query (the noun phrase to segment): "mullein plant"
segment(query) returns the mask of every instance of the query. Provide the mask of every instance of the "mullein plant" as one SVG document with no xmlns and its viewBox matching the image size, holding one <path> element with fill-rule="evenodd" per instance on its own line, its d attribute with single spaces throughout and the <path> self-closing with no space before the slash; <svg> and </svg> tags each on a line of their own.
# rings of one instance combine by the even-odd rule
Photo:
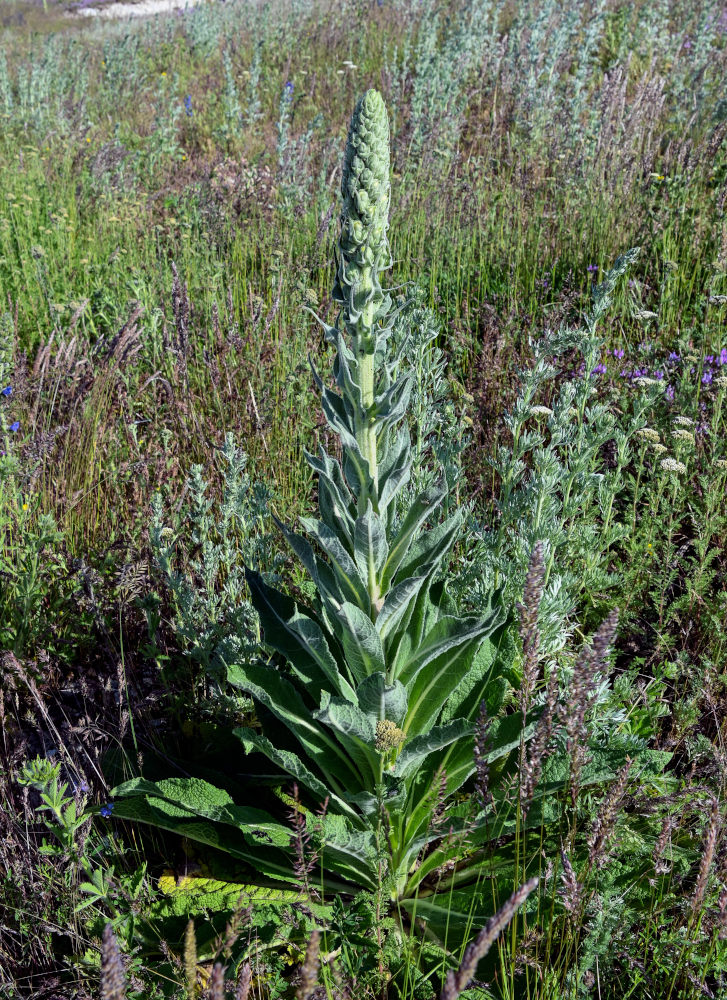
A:
<svg viewBox="0 0 727 1000">
<path fill-rule="evenodd" d="M 380 278 L 391 262 L 387 233 L 390 194 L 389 124 L 380 93 L 369 89 L 353 114 L 342 173 L 343 206 L 333 298 L 341 308 L 334 326 L 320 321 L 335 352 L 333 389 L 313 369 L 328 424 L 341 441 L 341 461 L 322 450 L 306 457 L 318 476 L 318 518 L 301 518 L 305 536 L 279 525 L 314 583 L 315 598 L 311 607 L 270 587 L 253 569 L 246 575 L 270 657 L 229 666 L 226 679 L 254 699 L 258 725 L 234 730 L 246 753 L 275 766 L 278 797 L 293 786 L 296 807 L 306 819 L 305 838 L 315 853 L 323 897 L 310 892 L 310 903 L 325 904 L 333 893 L 372 892 L 403 938 L 419 918 L 431 942 L 453 952 L 494 913 L 500 889 L 504 899 L 512 891 L 514 874 L 511 867 L 493 889 L 485 844 L 514 828 L 514 804 L 493 818 L 486 795 L 475 815 L 465 784 L 477 773 L 473 748 L 476 719 L 489 715 L 487 743 L 477 759 L 489 769 L 490 791 L 505 772 L 513 782 L 519 747 L 537 722 L 537 714 L 501 714 L 508 684 L 496 650 L 510 618 L 496 594 L 479 616 L 459 616 L 443 575 L 466 518 L 464 507 L 442 515 L 448 489 L 443 475 L 405 503 L 414 460 L 407 420 L 411 386 L 390 346 L 397 311 Z M 153 781 L 137 778 L 115 788 L 115 816 L 144 821 L 221 849 L 251 866 L 259 885 L 279 885 L 281 904 L 301 881 L 300 836 L 264 808 L 258 781 L 256 805 L 235 805 L 229 793 L 195 777 Z M 240 767 L 252 767 L 241 755 Z"/>
</svg>

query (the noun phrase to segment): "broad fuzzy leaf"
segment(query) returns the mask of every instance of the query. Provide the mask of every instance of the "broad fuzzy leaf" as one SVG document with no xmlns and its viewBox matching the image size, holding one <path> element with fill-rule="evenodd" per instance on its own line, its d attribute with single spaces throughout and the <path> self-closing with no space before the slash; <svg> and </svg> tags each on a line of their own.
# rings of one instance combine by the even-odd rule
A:
<svg viewBox="0 0 727 1000">
<path fill-rule="evenodd" d="M 343 647 L 347 662 L 358 684 L 368 675 L 377 672 L 386 673 L 384 653 L 380 637 L 368 615 L 355 604 L 344 603 L 337 616 L 338 635 Z"/>
<path fill-rule="evenodd" d="M 358 704 L 361 710 L 371 721 L 374 727 L 378 721 L 387 719 L 399 726 L 403 723 L 406 713 L 408 702 L 406 690 L 400 682 L 396 681 L 392 684 L 388 684 L 385 675 L 379 671 L 367 677 L 357 688 L 356 693 Z"/>
<path fill-rule="evenodd" d="M 306 708 L 298 691 L 272 667 L 256 663 L 228 666 L 227 676 L 229 683 L 247 692 L 264 704 L 293 734 L 324 777 L 326 784 L 340 795 L 344 794 L 346 788 L 357 781 L 357 775 L 347 756 L 335 739 L 313 719 L 311 712 Z"/>
</svg>

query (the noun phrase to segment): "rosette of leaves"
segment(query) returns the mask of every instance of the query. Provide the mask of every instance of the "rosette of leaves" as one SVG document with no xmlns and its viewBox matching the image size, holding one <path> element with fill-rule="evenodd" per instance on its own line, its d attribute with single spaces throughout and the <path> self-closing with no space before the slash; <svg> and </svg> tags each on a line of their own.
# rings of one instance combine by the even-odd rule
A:
<svg viewBox="0 0 727 1000">
<path fill-rule="evenodd" d="M 302 535 L 279 525 L 315 585 L 315 599 L 309 606 L 268 586 L 256 572 L 248 571 L 248 583 L 271 658 L 229 667 L 227 680 L 254 698 L 260 727 L 234 730 L 247 754 L 260 754 L 275 766 L 280 788 L 297 784 L 311 848 L 317 852 L 316 878 L 324 894 L 376 891 L 405 928 L 421 917 L 431 939 L 452 947 L 492 914 L 492 888 L 482 889 L 484 855 L 475 848 L 493 835 L 492 818 L 473 810 L 462 788 L 474 773 L 473 726 L 483 700 L 492 718 L 500 711 L 507 686 L 496 652 L 509 618 L 496 597 L 480 616 L 459 616 L 444 579 L 450 552 L 461 533 L 466 512 L 441 513 L 447 490 L 444 476 L 413 499 L 404 499 L 412 471 L 412 451 L 407 419 L 411 380 L 400 375 L 389 345 L 396 311 L 379 278 L 391 261 L 387 233 L 390 191 L 388 118 L 381 95 L 370 89 L 357 104 L 351 123 L 342 174 L 343 203 L 334 298 L 341 307 L 335 325 L 321 324 L 336 351 L 331 389 L 313 369 L 327 423 L 340 439 L 341 460 L 323 451 L 306 457 L 318 476 L 318 518 L 301 518 Z M 144 820 L 218 847 L 253 866 L 261 880 L 286 888 L 301 881 L 291 829 L 264 808 L 236 805 L 229 794 L 198 779 L 172 779 L 156 783 L 137 778 L 115 789 L 117 815 Z M 487 759 L 492 776 L 512 765 L 524 733 L 521 714 L 495 718 L 489 728 Z"/>
</svg>

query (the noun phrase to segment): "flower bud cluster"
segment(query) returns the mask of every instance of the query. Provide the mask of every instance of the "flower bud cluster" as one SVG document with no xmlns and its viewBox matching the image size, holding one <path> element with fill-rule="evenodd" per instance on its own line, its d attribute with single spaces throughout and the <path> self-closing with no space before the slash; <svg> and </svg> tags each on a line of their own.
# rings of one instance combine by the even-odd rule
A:
<svg viewBox="0 0 727 1000">
<path fill-rule="evenodd" d="M 384 753 L 397 748 L 402 745 L 405 740 L 405 734 L 393 721 L 389 720 L 378 721 L 376 727 L 376 734 L 375 747 L 379 752 Z"/>
<path fill-rule="evenodd" d="M 372 353 L 376 346 L 373 327 L 377 319 L 388 311 L 388 300 L 381 288 L 378 273 L 390 265 L 390 254 L 387 236 L 390 184 L 389 122 L 384 101 L 378 91 L 371 89 L 357 103 L 352 120 L 343 166 L 341 187 L 343 199 L 338 265 L 333 298 L 344 307 L 345 321 L 358 353 Z"/>
</svg>

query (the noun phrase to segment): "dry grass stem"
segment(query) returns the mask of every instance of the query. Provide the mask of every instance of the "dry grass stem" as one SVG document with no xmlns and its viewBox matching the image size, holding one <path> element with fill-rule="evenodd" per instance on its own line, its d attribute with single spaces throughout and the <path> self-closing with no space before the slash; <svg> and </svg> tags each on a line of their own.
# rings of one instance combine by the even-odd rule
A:
<svg viewBox="0 0 727 1000">
<path fill-rule="evenodd" d="M 249 961 L 246 961 L 240 970 L 235 990 L 235 1000 L 248 1000 L 252 979 L 252 973 Z"/>
<path fill-rule="evenodd" d="M 101 951 L 101 967 L 100 990 L 101 1000 L 126 1000 L 126 986 L 124 969 L 118 944 L 111 924 L 107 923 L 104 930 Z"/>
<path fill-rule="evenodd" d="M 628 778 L 633 762 L 629 758 L 613 784 L 602 804 L 588 841 L 589 850 L 588 861 L 589 867 L 595 863 L 602 864 L 605 857 L 604 853 L 606 846 L 612 835 L 623 798 Z"/>
<path fill-rule="evenodd" d="M 296 992 L 296 1000 L 308 1000 L 314 990 L 317 983 L 320 964 L 320 933 L 317 929 L 312 932 L 307 948 L 305 960 L 301 968 L 301 982 Z"/>
<path fill-rule="evenodd" d="M 534 877 L 516 890 L 504 905 L 487 923 L 474 940 L 467 946 L 461 963 L 457 972 L 449 971 L 439 1000 L 455 1000 L 468 986 L 475 974 L 479 961 L 486 956 L 502 931 L 511 921 L 532 891 L 537 887 L 539 881 L 538 877 Z"/>
<path fill-rule="evenodd" d="M 221 963 L 217 962 L 214 966 L 210 975 L 207 995 L 209 1000 L 225 1000 L 224 987 L 224 969 Z"/>
<path fill-rule="evenodd" d="M 540 636 L 538 625 L 538 613 L 543 594 L 545 578 L 544 544 L 539 541 L 535 545 L 531 555 L 526 580 L 522 604 L 518 605 L 519 621 L 519 630 L 523 646 L 523 657 L 522 680 L 519 695 L 520 708 L 525 719 L 537 678 L 538 671 Z"/>
<path fill-rule="evenodd" d="M 703 904 L 708 882 L 709 874 L 715 853 L 720 822 L 719 800 L 715 797 L 712 801 L 709 820 L 707 825 L 695 890 L 691 906 L 692 914 L 696 919 Z"/>
</svg>

